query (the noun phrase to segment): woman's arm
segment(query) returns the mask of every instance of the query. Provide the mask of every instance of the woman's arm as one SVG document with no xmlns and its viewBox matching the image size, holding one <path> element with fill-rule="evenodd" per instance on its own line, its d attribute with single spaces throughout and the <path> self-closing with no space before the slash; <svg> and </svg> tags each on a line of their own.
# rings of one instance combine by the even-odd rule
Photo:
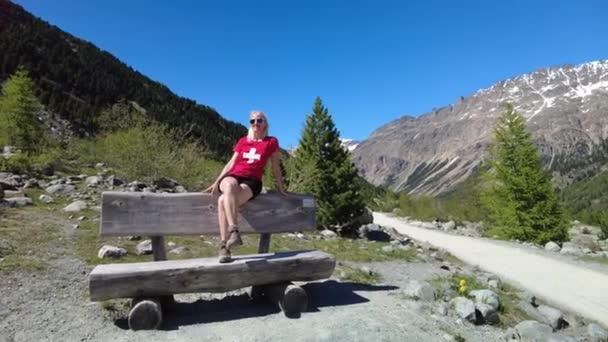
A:
<svg viewBox="0 0 608 342">
<path fill-rule="evenodd" d="M 231 170 L 239 154 L 238 152 L 235 152 L 232 157 L 224 167 L 220 174 L 214 183 L 202 192 L 208 192 L 215 193 L 219 187 L 219 183 L 224 176 Z"/>
<path fill-rule="evenodd" d="M 286 194 L 286 190 L 284 186 L 283 177 L 282 172 L 280 166 L 280 151 L 277 151 L 271 155 L 272 170 L 275 180 L 277 188 L 278 191 L 282 194 Z"/>
</svg>

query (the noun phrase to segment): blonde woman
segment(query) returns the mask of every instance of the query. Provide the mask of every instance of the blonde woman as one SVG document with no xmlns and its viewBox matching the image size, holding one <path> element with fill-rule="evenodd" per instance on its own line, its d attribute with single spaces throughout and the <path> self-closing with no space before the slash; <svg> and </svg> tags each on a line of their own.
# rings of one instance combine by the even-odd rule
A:
<svg viewBox="0 0 608 342">
<path fill-rule="evenodd" d="M 234 153 L 231 159 L 225 166 L 215 182 L 208 188 L 203 191 L 220 194 L 218 201 L 218 215 L 221 244 L 219 252 L 219 262 L 224 263 L 232 261 L 230 249 L 242 245 L 237 219 L 239 206 L 256 197 L 262 190 L 262 180 L 264 169 L 269 159 L 272 163 L 272 170 L 275 178 L 278 191 L 282 194 L 286 194 L 283 182 L 283 177 L 280 167 L 280 152 L 278 140 L 274 137 L 268 135 L 269 124 L 266 115 L 259 111 L 252 111 L 249 117 L 250 126 L 247 136 L 241 138 L 233 149 Z"/>
</svg>

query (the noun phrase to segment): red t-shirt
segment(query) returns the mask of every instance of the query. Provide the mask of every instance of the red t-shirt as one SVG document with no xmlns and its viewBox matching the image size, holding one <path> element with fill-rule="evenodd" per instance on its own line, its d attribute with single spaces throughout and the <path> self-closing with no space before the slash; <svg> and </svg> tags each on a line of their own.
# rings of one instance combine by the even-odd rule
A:
<svg viewBox="0 0 608 342">
<path fill-rule="evenodd" d="M 239 153 L 233 167 L 228 173 L 239 176 L 256 179 L 261 181 L 263 176 L 264 169 L 270 156 L 275 152 L 279 150 L 278 140 L 274 137 L 268 136 L 260 141 L 249 141 L 246 136 L 241 138 L 233 149 L 233 151 Z"/>
</svg>

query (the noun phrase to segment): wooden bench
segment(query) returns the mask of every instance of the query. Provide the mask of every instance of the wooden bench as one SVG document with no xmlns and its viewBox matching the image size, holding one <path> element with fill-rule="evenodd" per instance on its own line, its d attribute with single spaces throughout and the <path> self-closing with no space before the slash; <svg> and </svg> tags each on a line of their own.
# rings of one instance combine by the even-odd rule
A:
<svg viewBox="0 0 608 342">
<path fill-rule="evenodd" d="M 252 286 L 251 296 L 257 299 L 266 298 L 277 304 L 288 315 L 296 314 L 306 309 L 307 295 L 303 289 L 290 281 L 308 281 L 329 278 L 335 267 L 335 258 L 331 255 L 317 250 L 269 253 L 271 233 L 304 231 L 316 229 L 314 197 L 309 195 L 296 195 L 286 197 L 275 194 L 262 194 L 242 207 L 239 214 L 239 226 L 242 233 L 261 233 L 258 254 L 251 255 L 233 256 L 234 262 L 220 264 L 217 257 L 180 260 L 166 260 L 164 235 L 197 235 L 208 234 L 219 235 L 217 215 L 217 197 L 204 193 L 162 194 L 149 193 L 103 192 L 100 236 L 113 236 L 145 235 L 151 237 L 154 257 L 154 262 L 144 262 L 97 265 L 88 276 L 91 301 L 100 301 L 118 298 L 132 298 L 128 321 L 130 329 L 156 329 L 162 322 L 162 299 L 172 299 L 172 294 L 198 292 L 224 292 Z"/>
</svg>

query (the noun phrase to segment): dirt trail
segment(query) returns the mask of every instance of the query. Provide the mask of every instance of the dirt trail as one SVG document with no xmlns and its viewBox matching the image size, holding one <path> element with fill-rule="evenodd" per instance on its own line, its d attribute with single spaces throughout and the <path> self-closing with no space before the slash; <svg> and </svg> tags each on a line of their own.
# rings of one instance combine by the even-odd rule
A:
<svg viewBox="0 0 608 342">
<path fill-rule="evenodd" d="M 536 253 L 521 245 L 501 241 L 452 235 L 443 232 L 420 228 L 409 224 L 402 219 L 381 213 L 374 213 L 374 222 L 383 226 L 392 227 L 401 233 L 420 241 L 426 241 L 431 244 L 444 249 L 465 262 L 501 276 L 505 280 L 529 291 L 538 297 L 551 303 L 608 326 L 608 274 L 597 270 L 573 263 L 558 257 L 553 257 Z"/>
</svg>

